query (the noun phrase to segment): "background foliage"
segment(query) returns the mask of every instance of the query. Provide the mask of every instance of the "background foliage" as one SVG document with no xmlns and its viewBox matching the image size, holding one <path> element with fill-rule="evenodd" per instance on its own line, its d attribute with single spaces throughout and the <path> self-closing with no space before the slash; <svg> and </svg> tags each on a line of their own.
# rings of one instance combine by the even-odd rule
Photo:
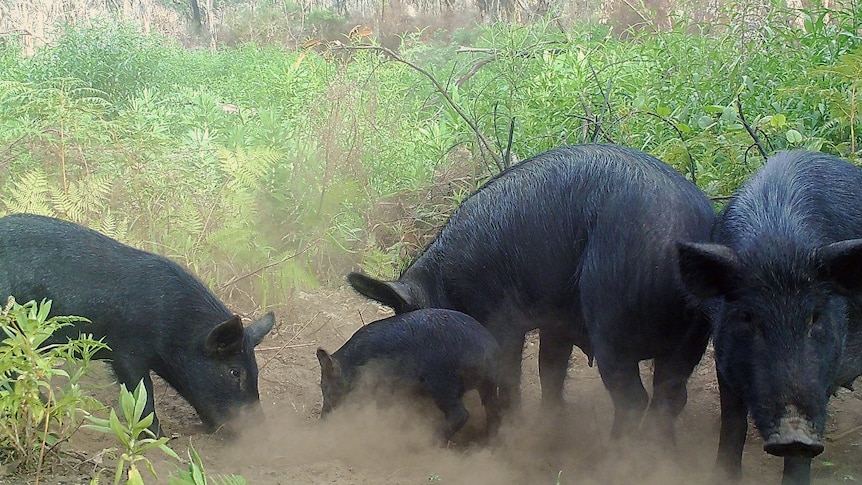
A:
<svg viewBox="0 0 862 485">
<path fill-rule="evenodd" d="M 755 26 L 740 5 L 727 1 L 710 23 L 697 23 L 691 10 L 679 7 L 658 23 L 620 31 L 611 24 L 564 24 L 554 17 L 524 25 L 502 23 L 451 30 L 416 30 L 384 44 L 367 28 L 342 32 L 335 43 L 318 39 L 301 48 L 243 42 L 215 51 L 186 49 L 177 42 L 116 21 L 94 21 L 67 26 L 53 44 L 26 58 L 13 41 L 0 48 L 0 210 L 54 215 L 86 224 L 128 243 L 177 259 L 230 299 L 261 307 L 279 303 L 299 289 L 340 283 L 347 270 L 358 267 L 377 275 L 392 276 L 425 244 L 459 201 L 504 166 L 563 143 L 614 142 L 645 150 L 672 164 L 712 196 L 725 196 L 763 162 L 746 124 L 767 153 L 799 146 L 859 159 L 860 9 L 855 2 L 798 11 L 772 5 Z M 247 30 L 288 28 L 263 8 L 249 14 Z M 322 14 L 320 28 L 332 19 Z"/>
</svg>

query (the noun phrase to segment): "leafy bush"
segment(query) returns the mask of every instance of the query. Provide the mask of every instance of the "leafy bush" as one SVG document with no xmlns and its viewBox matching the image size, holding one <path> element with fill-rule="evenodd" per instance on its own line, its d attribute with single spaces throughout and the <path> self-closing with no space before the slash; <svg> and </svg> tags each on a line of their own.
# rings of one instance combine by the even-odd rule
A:
<svg viewBox="0 0 862 485">
<path fill-rule="evenodd" d="M 69 30 L 66 40 L 9 70 L 9 80 L 0 81 L 0 167 L 8 160 L 9 171 L 0 173 L 0 201 L 7 211 L 28 210 L 60 216 L 108 231 L 123 241 L 176 259 L 228 296 L 261 306 L 296 289 L 341 281 L 348 268 L 366 265 L 378 274 L 396 274 L 464 195 L 507 165 L 558 145 L 585 142 L 612 142 L 642 149 L 670 163 L 713 196 L 727 196 L 763 162 L 761 154 L 789 148 L 823 149 L 857 160 L 859 119 L 855 111 L 862 7 L 854 4 L 802 11 L 774 8 L 752 29 L 746 1 L 727 1 L 710 24 L 694 24 L 684 11 L 667 20 L 667 29 L 628 30 L 622 39 L 604 24 L 562 26 L 557 21 L 520 26 L 500 23 L 458 34 L 471 45 L 460 48 L 431 41 L 423 31 L 404 36 L 396 59 L 369 37 L 357 36 L 299 51 L 249 44 L 216 52 L 188 51 L 113 23 Z M 260 16 L 279 10 L 302 16 L 292 3 L 263 2 Z M 433 75 L 436 84 L 414 67 Z"/>
<path fill-rule="evenodd" d="M 89 369 L 91 360 L 95 353 L 106 348 L 104 344 L 85 336 L 63 342 L 53 342 L 50 338 L 57 331 L 76 322 L 86 320 L 79 317 L 47 317 L 51 307 L 50 301 L 43 301 L 40 305 L 33 301 L 20 305 L 11 298 L 0 314 L 0 328 L 3 339 L 0 343 L 0 454 L 3 462 L 23 471 L 39 471 L 46 459 L 57 455 L 57 446 L 67 440 L 78 428 L 83 412 L 104 407 L 96 400 L 81 393 L 79 382 Z M 58 379 L 63 381 L 62 387 L 55 389 Z"/>
<path fill-rule="evenodd" d="M 162 47 L 165 40 L 142 34 L 132 24 L 103 20 L 84 25 L 68 26 L 50 49 L 41 49 L 29 65 L 29 80 L 38 83 L 44 83 L 63 78 L 73 78 L 83 81 L 85 86 L 95 91 L 113 106 L 124 106 L 145 88 L 163 90 L 173 86 L 171 75 L 179 72 L 180 67 L 172 62 L 171 51 Z"/>
</svg>

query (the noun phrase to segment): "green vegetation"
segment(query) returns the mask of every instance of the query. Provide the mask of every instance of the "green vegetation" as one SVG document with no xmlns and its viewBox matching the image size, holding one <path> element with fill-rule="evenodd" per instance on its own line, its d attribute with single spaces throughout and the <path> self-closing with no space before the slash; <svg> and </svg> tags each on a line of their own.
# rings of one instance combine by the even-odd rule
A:
<svg viewBox="0 0 862 485">
<path fill-rule="evenodd" d="M 112 408 L 107 419 L 87 415 L 88 424 L 83 427 L 114 436 L 121 448 L 111 448 L 104 450 L 115 456 L 119 450 L 114 476 L 114 485 L 143 485 L 145 482 L 139 468 L 139 464 L 145 466 L 154 479 L 158 480 L 158 476 L 149 458 L 144 454 L 148 451 L 156 449 L 179 461 L 180 457 L 168 446 L 169 437 L 156 438 L 149 428 L 154 418 L 153 412 L 144 417 L 143 413 L 147 398 L 146 388 L 141 380 L 133 391 L 129 391 L 123 384 L 120 389 L 119 405 L 123 418 L 123 422 Z M 247 483 L 241 476 L 207 477 L 200 457 L 192 446 L 188 450 L 190 461 L 187 470 L 178 470 L 178 476 L 170 475 L 169 480 L 170 485 L 205 485 L 209 482 L 224 485 L 243 485 Z M 98 482 L 98 475 L 93 481 Z"/>
<path fill-rule="evenodd" d="M 362 34 L 297 51 L 250 43 L 214 52 L 186 50 L 163 38 L 143 36 L 133 27 L 108 23 L 68 28 L 55 44 L 29 59 L 15 55 L 14 45 L 0 50 L 0 211 L 49 214 L 81 222 L 131 244 L 163 254 L 187 266 L 218 291 L 263 307 L 280 302 L 294 290 L 341 282 L 346 269 L 359 265 L 375 275 L 392 276 L 425 242 L 462 198 L 506 165 L 560 144 L 596 141 L 618 143 L 645 150 L 669 162 L 713 196 L 726 196 L 763 161 L 752 133 L 766 152 L 804 146 L 859 159 L 858 91 L 862 58 L 859 34 L 861 9 L 852 2 L 838 10 L 814 9 L 800 13 L 774 8 L 755 28 L 742 20 L 734 2 L 729 2 L 710 25 L 692 24 L 686 11 L 669 18 L 670 29 L 628 30 L 623 39 L 605 25 L 564 25 L 553 20 L 525 26 L 502 24 L 447 33 L 419 32 L 402 37 L 397 59 Z M 278 32 L 277 17 L 269 16 L 258 24 L 250 17 L 247 28 L 261 25 Z"/>
<path fill-rule="evenodd" d="M 143 35 L 136 26 L 106 21 L 69 27 L 50 45 L 25 58 L 12 40 L 0 42 L 0 213 L 29 212 L 63 217 L 182 263 L 232 302 L 264 307 L 285 301 L 296 290 L 341 282 L 347 270 L 358 265 L 376 276 L 395 276 L 466 195 L 509 164 L 562 144 L 610 141 L 651 152 L 687 175 L 711 196 L 727 196 L 763 162 L 761 153 L 796 148 L 821 150 L 859 161 L 862 156 L 859 140 L 862 67 L 862 5 L 850 1 L 835 9 L 786 10 L 777 5 L 753 27 L 741 13 L 744 0 L 730 0 L 708 25 L 691 22 L 689 11 L 675 11 L 658 26 L 644 25 L 619 35 L 607 24 L 565 24 L 555 19 L 524 26 L 501 23 L 452 31 L 418 31 L 402 36 L 396 53 L 360 30 L 342 36 L 345 19 L 326 10 L 281 12 L 270 2 L 233 20 L 234 46 L 214 52 L 184 49 L 169 39 Z M 54 331 L 79 319 L 72 317 L 47 318 L 50 302 L 9 303 L 0 315 L 0 459 L 9 471 L 39 471 L 81 423 L 80 414 L 102 406 L 83 395 L 78 384 L 95 352 L 105 346 L 88 338 L 41 347 Z M 93 418 L 91 427 L 115 435 L 121 446 L 114 481 L 143 482 L 137 464 L 152 468 L 143 451 L 157 447 L 176 458 L 163 439 L 142 435 L 153 417 L 140 417 L 146 392 L 140 386 L 133 394 L 123 388 L 119 404 L 124 424 L 113 410 L 108 419 Z M 207 483 L 200 457 L 190 448 L 190 464 L 171 483 Z M 340 43 L 309 42 L 306 49 L 290 50 L 275 45 L 282 38 L 298 39 L 305 31 Z M 215 483 L 244 483 L 240 477 L 224 477 Z M 292 24 L 298 17 L 308 23 L 300 33 Z"/>
<path fill-rule="evenodd" d="M 169 485 L 206 485 L 210 483 L 217 485 L 245 485 L 248 483 L 243 477 L 235 475 L 208 477 L 204 469 L 202 461 L 200 457 L 192 445 L 188 450 L 189 458 L 188 470 L 179 470 L 177 476 L 170 474 L 169 481 Z"/>
<path fill-rule="evenodd" d="M 158 449 L 169 456 L 179 460 L 179 456 L 167 445 L 169 437 L 156 438 L 153 432 L 148 429 L 153 422 L 154 416 L 153 412 L 143 417 L 143 412 L 147 399 L 147 392 L 142 380 L 131 393 L 122 383 L 119 398 L 119 406 L 125 422 L 121 422 L 115 410 L 111 408 L 108 419 L 91 416 L 87 416 L 89 423 L 83 427 L 112 435 L 119 441 L 121 447 L 116 466 L 113 485 L 119 485 L 123 480 L 124 470 L 127 478 L 124 483 L 131 485 L 144 484 L 142 476 L 138 467 L 138 463 L 144 464 L 154 478 L 158 478 L 151 462 L 144 454 L 147 450 Z M 116 449 L 109 449 L 110 452 L 116 452 Z"/>
<path fill-rule="evenodd" d="M 104 408 L 95 399 L 85 396 L 78 383 L 89 368 L 92 356 L 99 350 L 107 347 L 87 336 L 52 345 L 48 340 L 54 332 L 83 319 L 78 317 L 47 317 L 51 307 L 50 301 L 43 301 L 40 305 L 33 301 L 20 305 L 11 298 L 0 314 L 0 328 L 2 332 L 0 344 L 0 461 L 6 465 L 6 472 L 22 471 L 39 473 L 45 462 L 58 456 L 58 445 L 66 441 L 78 428 L 86 411 Z M 56 386 L 59 380 L 63 381 L 62 386 Z"/>
</svg>

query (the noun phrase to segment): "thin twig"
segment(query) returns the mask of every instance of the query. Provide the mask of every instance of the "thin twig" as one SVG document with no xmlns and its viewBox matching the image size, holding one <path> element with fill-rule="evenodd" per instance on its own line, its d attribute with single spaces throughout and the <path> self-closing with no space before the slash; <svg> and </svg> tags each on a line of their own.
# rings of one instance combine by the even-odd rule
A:
<svg viewBox="0 0 862 485">
<path fill-rule="evenodd" d="M 662 121 L 673 129 L 682 143 L 688 157 L 689 165 L 689 171 L 691 175 L 691 181 L 697 186 L 697 181 L 696 166 L 694 162 L 693 157 L 685 141 L 683 133 L 671 119 L 650 111 L 638 110 L 634 110 L 629 114 L 644 114 L 658 119 Z M 625 118 L 622 118 L 617 121 L 621 121 Z"/>
<path fill-rule="evenodd" d="M 311 324 L 320 314 L 318 311 L 314 316 L 299 329 L 288 341 L 277 350 L 275 354 L 266 361 L 263 365 L 259 367 L 259 373 L 261 373 L 274 359 L 278 357 L 279 353 L 283 350 L 287 348 L 297 339 L 301 332 Z"/>
<path fill-rule="evenodd" d="M 738 93 L 735 99 L 739 118 L 746 130 L 752 138 L 761 155 L 765 159 L 769 158 L 757 134 L 747 122 L 744 116 L 742 107 L 741 98 Z"/>
<path fill-rule="evenodd" d="M 244 275 L 236 276 L 221 285 L 217 286 L 216 289 L 220 291 L 242 280 L 258 274 L 264 270 L 283 263 L 300 255 L 307 251 L 316 243 L 323 238 L 318 238 L 301 250 L 291 255 L 285 257 L 278 261 L 269 263 L 253 271 Z"/>
<path fill-rule="evenodd" d="M 500 156 L 494 152 L 493 148 L 490 142 L 480 130 L 477 125 L 451 97 L 448 92 L 431 73 L 419 66 L 403 58 L 388 48 L 381 46 L 366 45 L 350 46 L 341 44 L 336 44 L 333 48 L 348 50 L 371 50 L 381 52 L 385 54 L 395 61 L 405 64 L 423 75 L 431 81 L 437 91 L 468 125 L 474 133 L 480 143 L 493 158 L 496 165 L 500 164 Z"/>
<path fill-rule="evenodd" d="M 255 352 L 262 352 L 278 350 L 306 347 L 311 346 L 316 344 L 313 341 L 308 343 L 296 344 L 290 345 L 286 345 L 279 347 L 267 347 L 263 348 L 259 347 L 255 348 Z"/>
<path fill-rule="evenodd" d="M 515 117 L 510 118 L 510 123 L 508 137 L 507 142 L 504 153 L 503 161 L 505 168 L 511 167 L 512 163 L 512 155 L 511 151 L 513 143 L 515 124 Z"/>
<path fill-rule="evenodd" d="M 830 442 L 837 442 L 842 440 L 862 430 L 862 424 L 860 424 L 842 432 L 835 435 L 833 435 L 828 438 Z"/>
</svg>

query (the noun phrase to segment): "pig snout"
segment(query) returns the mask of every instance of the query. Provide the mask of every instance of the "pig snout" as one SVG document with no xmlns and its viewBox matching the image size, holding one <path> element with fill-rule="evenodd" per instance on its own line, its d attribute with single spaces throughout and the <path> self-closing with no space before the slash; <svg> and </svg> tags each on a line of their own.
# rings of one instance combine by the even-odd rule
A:
<svg viewBox="0 0 862 485">
<path fill-rule="evenodd" d="M 772 455 L 783 457 L 813 458 L 824 451 L 824 446 L 818 433 L 809 419 L 803 417 L 795 407 L 788 407 L 787 412 L 780 420 L 776 429 L 766 437 L 763 450 Z"/>
</svg>

